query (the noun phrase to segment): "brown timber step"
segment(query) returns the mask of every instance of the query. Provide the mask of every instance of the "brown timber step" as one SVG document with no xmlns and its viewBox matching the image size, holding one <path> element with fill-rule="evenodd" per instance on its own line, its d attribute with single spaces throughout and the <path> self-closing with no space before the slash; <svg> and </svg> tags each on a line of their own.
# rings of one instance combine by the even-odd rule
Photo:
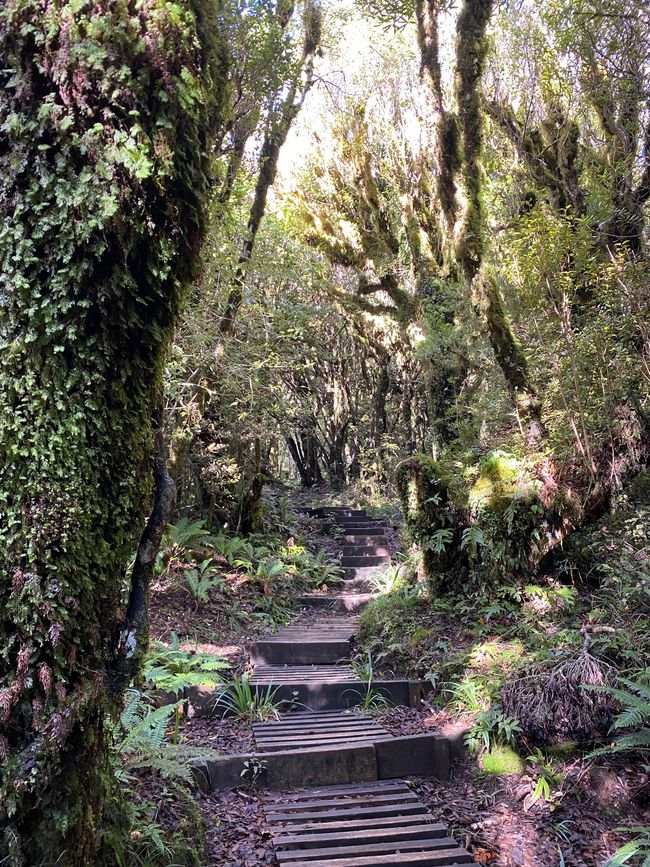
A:
<svg viewBox="0 0 650 867">
<path fill-rule="evenodd" d="M 277 855 L 278 861 L 283 864 L 295 864 L 308 858 L 311 865 L 317 859 L 348 858 L 356 856 L 395 854 L 396 850 L 401 854 L 414 851 L 418 852 L 443 850 L 448 851 L 456 849 L 456 844 L 454 840 L 448 837 L 431 839 L 424 842 L 418 834 L 413 840 L 401 835 L 392 835 L 393 840 L 385 840 L 381 842 L 365 843 L 361 840 L 356 841 L 357 845 L 332 846 L 332 842 L 320 849 L 312 849 L 306 853 L 300 850 L 282 852 Z"/>
<path fill-rule="evenodd" d="M 315 683 L 350 683 L 356 681 L 352 667 L 348 664 L 331 665 L 256 665 L 250 678 L 250 683 L 254 685 L 260 683 L 272 683 L 277 686 L 285 682 L 310 684 Z"/>
<path fill-rule="evenodd" d="M 298 746 L 332 746 L 337 744 L 351 745 L 359 741 L 372 741 L 390 736 L 388 732 L 371 718 L 360 714 L 341 711 L 342 712 L 314 714 L 298 712 L 288 714 L 278 721 L 254 724 L 252 728 L 257 748 L 263 752 L 283 750 Z"/>
<path fill-rule="evenodd" d="M 341 796 L 345 796 L 370 793 L 375 795 L 397 793 L 403 793 L 404 785 L 402 780 L 360 783 L 342 786 L 330 786 L 311 789 L 299 789 L 286 796 L 286 800 L 293 804 L 302 801 L 312 801 L 317 794 L 320 799 L 337 799 Z M 278 802 L 281 800 L 278 795 Z M 321 827 L 317 825 L 313 827 Z"/>
<path fill-rule="evenodd" d="M 391 553 L 388 547 L 384 545 L 372 544 L 368 545 L 362 544 L 356 545 L 347 545 L 343 546 L 342 553 L 342 557 L 353 556 L 381 556 L 390 557 Z"/>
<path fill-rule="evenodd" d="M 347 618 L 329 618 L 320 620 L 312 625 L 296 625 L 285 628 L 272 635 L 260 639 L 251 644 L 249 650 L 250 660 L 253 665 L 322 665 L 333 664 L 342 659 L 349 657 L 351 640 L 358 628 L 358 622 L 355 617 Z"/>
<path fill-rule="evenodd" d="M 346 545 L 383 546 L 387 547 L 389 543 L 388 538 L 384 535 L 368 535 L 361 533 L 346 533 L 344 537 L 344 541 Z"/>
<path fill-rule="evenodd" d="M 308 594 L 298 597 L 298 601 L 301 606 L 307 608 L 312 608 L 325 609 L 329 608 L 333 611 L 342 613 L 358 611 L 366 605 L 372 597 L 372 594 L 367 592 L 350 592 L 348 593 L 324 594 Z"/>
<path fill-rule="evenodd" d="M 386 570 L 386 563 L 374 566 L 362 566 L 344 567 L 344 581 L 343 585 L 345 590 L 349 592 L 350 586 L 344 582 L 354 580 L 359 581 L 365 579 L 370 579 L 378 575 L 383 575 Z"/>
<path fill-rule="evenodd" d="M 361 704 L 367 690 L 367 684 L 357 679 L 349 665 L 335 665 L 311 666 L 256 666 L 250 678 L 251 686 L 260 694 L 270 688 L 275 691 L 276 700 L 290 704 L 302 710 L 309 709 L 314 711 L 347 709 Z M 398 680 L 379 680 L 373 682 L 373 688 L 379 691 L 393 705 L 417 706 L 421 695 L 421 685 L 418 681 Z"/>
<path fill-rule="evenodd" d="M 347 507 L 320 507 L 308 510 L 308 513 L 315 517 L 332 516 L 336 515 L 358 517 L 367 517 L 367 510 L 349 508 Z"/>
<path fill-rule="evenodd" d="M 330 787 L 289 794 L 267 801 L 264 806 L 278 863 L 287 867 L 363 867 L 378 864 L 406 867 L 410 864 L 429 865 L 456 865 L 472 863 L 470 855 L 447 836 L 445 826 L 434 822 L 424 806 L 401 780 L 388 785 L 384 784 Z"/>
<path fill-rule="evenodd" d="M 359 567 L 363 568 L 390 564 L 391 559 L 390 556 L 370 555 L 366 555 L 362 556 L 345 556 L 341 558 L 341 565 L 345 568 L 359 568 Z"/>
<path fill-rule="evenodd" d="M 347 540 L 347 536 L 383 536 L 385 539 L 386 533 L 386 527 L 382 524 L 354 524 L 345 526 L 337 524 L 338 528 L 344 531 L 344 535 Z"/>
</svg>

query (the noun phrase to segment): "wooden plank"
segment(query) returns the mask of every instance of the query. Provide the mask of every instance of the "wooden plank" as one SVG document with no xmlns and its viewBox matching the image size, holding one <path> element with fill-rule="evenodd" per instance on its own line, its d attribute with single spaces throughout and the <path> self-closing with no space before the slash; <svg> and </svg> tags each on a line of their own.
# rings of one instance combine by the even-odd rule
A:
<svg viewBox="0 0 650 867">
<path fill-rule="evenodd" d="M 330 739 L 340 740 L 347 738 L 352 740 L 359 739 L 382 739 L 387 737 L 386 731 L 372 726 L 364 726 L 356 728 L 327 729 L 315 732 L 286 732 L 275 735 L 268 733 L 255 733 L 255 740 L 258 745 L 265 744 L 289 743 L 299 748 L 302 744 L 313 743 Z"/>
<path fill-rule="evenodd" d="M 336 818 L 367 818 L 379 815 L 389 815 L 397 811 L 403 814 L 426 814 L 426 809 L 422 804 L 417 802 L 373 807 L 356 807 L 352 802 L 349 806 L 341 804 L 338 808 L 328 810 L 307 812 L 301 815 L 302 819 L 312 819 L 321 820 Z M 275 812 L 267 811 L 267 818 L 271 821 L 290 821 L 293 817 L 294 813 L 283 810 Z"/>
<path fill-rule="evenodd" d="M 283 851 L 275 851 L 278 862 L 292 864 L 296 861 L 311 859 L 330 859 L 342 856 L 349 857 L 354 855 L 391 854 L 420 851 L 452 850 L 456 845 L 454 840 L 450 838 L 424 839 L 375 842 L 369 841 L 361 845 L 345 846 L 306 850 L 302 849 Z"/>
<path fill-rule="evenodd" d="M 356 794 L 370 792 L 375 792 L 379 794 L 397 791 L 410 792 L 411 790 L 401 781 L 386 781 L 384 782 L 351 784 L 343 786 L 321 787 L 310 789 L 304 789 L 279 796 L 274 796 L 266 802 L 265 806 L 272 804 L 280 804 L 297 800 L 304 800 L 317 796 L 322 798 L 331 797 L 338 797 L 343 794 Z"/>
<path fill-rule="evenodd" d="M 356 739 L 342 738 L 323 739 L 307 743 L 301 748 L 297 748 L 287 740 L 279 743 L 263 744 L 258 744 L 258 751 L 260 755 L 266 755 L 271 753 L 286 752 L 302 753 L 311 750 L 320 748 L 325 749 L 330 749 L 335 747 L 351 749 L 362 746 L 367 746 L 374 747 L 376 736 L 367 735 Z"/>
<path fill-rule="evenodd" d="M 359 713 L 340 711 L 334 714 L 329 713 L 325 714 L 316 713 L 310 714 L 299 712 L 285 716 L 276 721 L 254 723 L 252 727 L 254 731 L 265 730 L 291 730 L 299 728 L 306 728 L 329 727 L 339 725 L 360 725 L 370 723 L 380 725 L 372 718 Z"/>
<path fill-rule="evenodd" d="M 440 828 L 442 832 L 446 834 L 446 827 L 434 823 L 429 813 L 414 815 L 401 815 L 385 817 L 344 820 L 334 820 L 318 822 L 313 821 L 302 823 L 292 820 L 287 824 L 277 823 L 271 823 L 271 834 L 274 839 L 283 840 L 283 835 L 314 834 L 326 834 L 332 832 L 340 834 L 348 830 L 360 829 L 365 834 L 372 834 L 376 830 L 381 829 L 411 827 L 417 825 L 428 828 Z"/>
<path fill-rule="evenodd" d="M 324 715 L 320 713 L 309 714 L 301 711 L 291 712 L 283 716 L 278 720 L 257 723 L 253 724 L 255 728 L 293 728 L 303 726 L 334 725 L 341 724 L 355 724 L 371 722 L 377 723 L 373 718 L 361 713 L 347 712 L 343 709 L 333 714 Z"/>
<path fill-rule="evenodd" d="M 257 749 L 265 751 L 271 749 L 276 749 L 280 748 L 284 745 L 297 751 L 315 747 L 319 745 L 332 744 L 348 744 L 352 746 L 361 742 L 375 743 L 379 737 L 383 737 L 382 733 L 370 732 L 360 732 L 353 735 L 347 734 L 337 734 L 333 733 L 302 739 L 298 743 L 290 738 L 268 739 L 256 739 Z"/>
<path fill-rule="evenodd" d="M 274 846 L 280 849 L 285 849 L 292 846 L 307 847 L 314 846 L 323 848 L 327 843 L 343 845 L 345 840 L 351 845 L 355 845 L 361 841 L 387 842 L 411 839 L 445 839 L 446 827 L 440 824 L 422 825 L 412 825 L 389 828 L 381 827 L 370 830 L 366 827 L 354 829 L 344 829 L 323 834 L 290 834 L 283 837 L 274 837 Z"/>
<path fill-rule="evenodd" d="M 357 737 L 365 732 L 370 732 L 383 738 L 390 737 L 387 731 L 377 725 L 369 724 L 362 724 L 358 726 L 333 726 L 318 728 L 304 728 L 274 732 L 267 730 L 253 732 L 257 741 L 276 741 L 289 739 L 298 745 L 298 741 L 337 736 L 346 736 Z"/>
<path fill-rule="evenodd" d="M 348 800 L 341 799 L 336 806 L 345 807 L 352 807 L 379 806 L 383 804 L 391 804 L 416 803 L 423 807 L 417 797 L 412 792 L 404 793 L 377 795 L 368 794 L 358 795 Z M 315 799 L 311 801 L 292 803 L 282 803 L 282 812 L 294 811 L 299 814 L 301 810 L 310 810 L 322 807 L 331 806 L 331 801 L 327 799 Z"/>
<path fill-rule="evenodd" d="M 311 724 L 303 723 L 293 726 L 268 725 L 252 729 L 256 738 L 275 738 L 326 735 L 336 733 L 354 733 L 365 730 L 369 730 L 382 733 L 384 737 L 391 737 L 385 728 L 376 723 L 360 720 L 357 724 L 343 721 L 329 723 L 325 722 Z"/>
<path fill-rule="evenodd" d="M 367 857 L 359 856 L 335 858 L 328 858 L 321 860 L 304 860 L 292 862 L 292 867 L 379 867 L 379 865 L 393 865 L 393 867 L 409 867 L 409 865 L 420 865 L 420 867 L 439 867 L 439 865 L 450 865 L 454 867 L 461 864 L 473 863 L 470 855 L 466 850 L 458 848 L 433 852 L 424 852 L 396 853 L 384 855 L 376 855 Z"/>
</svg>

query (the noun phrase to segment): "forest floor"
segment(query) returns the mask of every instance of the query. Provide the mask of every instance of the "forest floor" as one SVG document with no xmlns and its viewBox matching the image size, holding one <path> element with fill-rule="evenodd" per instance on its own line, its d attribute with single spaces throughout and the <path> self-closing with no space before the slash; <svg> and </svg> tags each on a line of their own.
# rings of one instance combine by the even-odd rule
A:
<svg viewBox="0 0 650 867">
<path fill-rule="evenodd" d="M 600 867 L 629 837 L 619 828 L 650 824 L 648 767 L 631 756 L 588 757 L 576 742 L 540 746 L 519 740 L 516 750 L 494 748 L 481 756 L 470 753 L 453 767 L 451 778 L 443 782 L 415 778 L 411 784 L 433 813 L 479 862 L 500 867 L 559 867 Z M 378 711 L 384 725 L 394 733 L 409 734 L 470 725 L 506 682 L 530 662 L 575 644 L 574 630 L 604 601 L 591 591 L 582 598 L 551 579 L 537 580 L 536 586 L 517 600 L 505 597 L 495 604 L 484 600 L 434 601 L 397 593 L 373 604 L 364 616 L 358 647 L 360 661 L 370 653 L 377 670 L 430 680 L 432 690 L 420 707 Z M 224 656 L 238 674 L 246 669 L 246 644 L 257 636 L 302 615 L 284 602 L 269 614 L 267 591 L 224 564 L 220 589 L 211 592 L 208 604 L 195 604 L 173 580 L 154 589 L 152 608 L 153 636 L 166 642 L 174 632 L 183 641 Z M 247 867 L 275 863 L 258 791 L 247 789 L 195 796 L 205 821 L 208 867 Z M 215 749 L 225 754 L 247 751 L 251 743 L 251 726 L 242 720 L 190 717 L 182 721 L 181 734 L 186 743 Z M 611 555 L 644 567 L 650 550 L 646 536 L 640 537 L 628 515 L 616 529 L 603 522 L 584 546 L 609 549 Z M 635 643 L 637 656 L 645 645 L 639 637 L 648 624 L 638 616 L 628 619 L 621 609 L 617 632 L 594 650 L 605 659 L 622 659 Z M 337 557 L 338 540 L 311 534 L 308 545 L 312 552 L 324 547 L 329 557 Z M 545 795 L 535 800 L 533 794 L 543 778 L 549 784 Z M 170 807 L 167 822 L 173 823 L 174 809 Z"/>
</svg>

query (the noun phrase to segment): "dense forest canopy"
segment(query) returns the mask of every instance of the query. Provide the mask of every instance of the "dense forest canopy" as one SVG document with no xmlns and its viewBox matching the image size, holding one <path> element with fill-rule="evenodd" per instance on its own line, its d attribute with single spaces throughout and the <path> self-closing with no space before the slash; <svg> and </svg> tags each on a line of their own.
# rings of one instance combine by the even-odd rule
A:
<svg viewBox="0 0 650 867">
<path fill-rule="evenodd" d="M 401 515 L 404 571 L 423 599 L 520 599 L 533 576 L 572 583 L 563 564 L 571 545 L 594 557 L 593 541 L 573 542 L 641 503 L 650 455 L 650 10 L 642 0 L 550 0 L 546 3 L 418 0 L 6 0 L 0 11 L 0 829 L 0 864 L 127 864 L 131 816 L 112 747 L 127 688 L 143 688 L 142 667 L 149 648 L 151 581 L 182 563 L 167 526 L 198 519 L 205 534 L 257 539 L 278 519 L 276 490 L 325 491 L 343 501 L 382 504 Z M 620 591 L 621 610 L 645 618 L 648 573 L 638 571 Z M 636 665 L 621 666 L 625 675 L 650 665 L 639 619 Z M 273 597 L 273 575 L 255 566 L 263 596 Z M 593 628 L 624 632 L 605 615 L 589 615 Z"/>
</svg>

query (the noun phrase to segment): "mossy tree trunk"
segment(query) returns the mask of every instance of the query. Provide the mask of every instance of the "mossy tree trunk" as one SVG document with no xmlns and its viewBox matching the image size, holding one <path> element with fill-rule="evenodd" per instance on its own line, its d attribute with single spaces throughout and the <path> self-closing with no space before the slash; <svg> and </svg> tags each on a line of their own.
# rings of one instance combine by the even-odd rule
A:
<svg viewBox="0 0 650 867">
<path fill-rule="evenodd" d="M 481 154 L 483 137 L 483 114 L 481 98 L 481 83 L 488 46 L 487 29 L 494 5 L 492 0 L 464 0 L 457 21 L 455 72 L 455 97 L 453 110 L 445 106 L 439 56 L 439 5 L 433 0 L 419 0 L 416 4 L 417 31 L 423 72 L 429 85 L 431 108 L 436 122 L 433 152 L 437 179 L 435 207 L 441 211 L 437 220 L 431 221 L 431 249 L 439 249 L 446 260 L 443 270 L 452 275 L 458 270 L 471 290 L 475 310 L 504 376 L 516 411 L 529 441 L 539 439 L 543 432 L 540 413 L 541 405 L 531 380 L 526 359 L 509 322 L 497 284 L 485 261 L 485 232 L 483 207 Z"/>
<path fill-rule="evenodd" d="M 7 0 L 0 12 L 0 270 L 0 801 L 0 860 L 11 865 L 85 865 L 101 863 L 97 852 L 105 802 L 114 788 L 108 748 L 110 720 L 118 712 L 130 658 L 135 655 L 133 623 L 127 619 L 129 588 L 123 576 L 152 503 L 155 413 L 164 358 L 179 306 L 182 286 L 191 275 L 203 228 L 203 206 L 209 184 L 209 150 L 219 115 L 224 74 L 216 4 L 210 0 L 182 0 L 172 5 L 156 1 L 141 7 L 104 0 L 44 4 L 36 0 Z"/>
</svg>

